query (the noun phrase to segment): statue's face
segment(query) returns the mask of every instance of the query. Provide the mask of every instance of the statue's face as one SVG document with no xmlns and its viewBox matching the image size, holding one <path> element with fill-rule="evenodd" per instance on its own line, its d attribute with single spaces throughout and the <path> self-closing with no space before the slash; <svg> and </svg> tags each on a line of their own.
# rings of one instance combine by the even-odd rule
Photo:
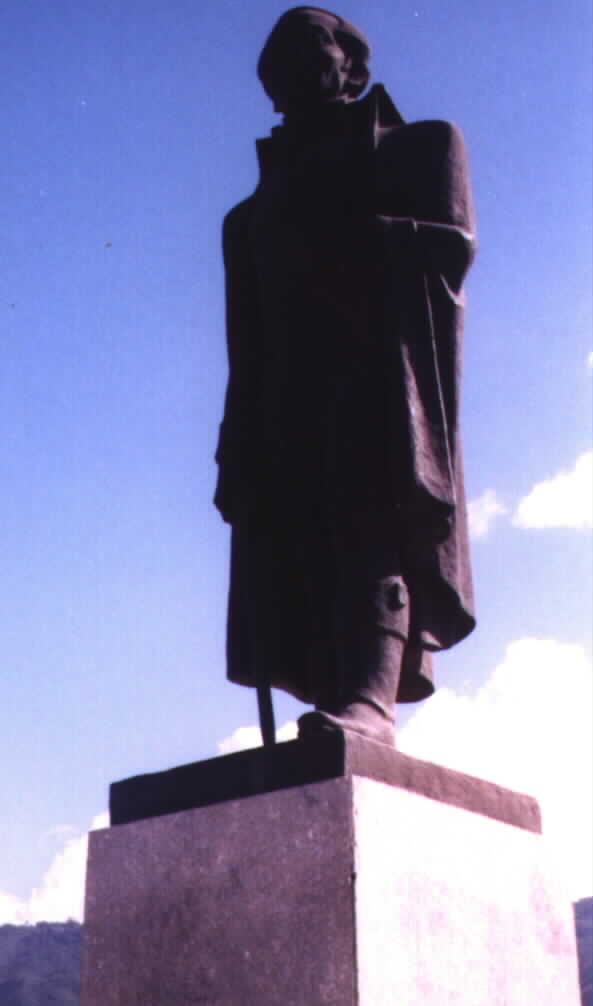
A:
<svg viewBox="0 0 593 1006">
<path fill-rule="evenodd" d="M 296 11 L 287 19 L 275 43 L 273 59 L 274 97 L 277 110 L 285 112 L 297 109 L 305 109 L 332 102 L 351 100 L 343 93 L 351 67 L 351 59 L 345 50 L 341 39 L 340 22 L 330 14 L 312 9 L 304 8 Z"/>
</svg>

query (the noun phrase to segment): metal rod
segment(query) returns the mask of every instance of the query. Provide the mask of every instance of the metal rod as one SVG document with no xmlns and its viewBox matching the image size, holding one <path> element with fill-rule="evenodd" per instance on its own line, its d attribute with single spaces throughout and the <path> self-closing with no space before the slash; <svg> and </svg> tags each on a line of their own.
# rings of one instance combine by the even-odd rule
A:
<svg viewBox="0 0 593 1006">
<path fill-rule="evenodd" d="M 257 684 L 257 694 L 260 725 L 264 747 L 271 746 L 276 743 L 276 736 L 274 712 L 273 707 L 271 689 L 267 682 Z"/>
</svg>

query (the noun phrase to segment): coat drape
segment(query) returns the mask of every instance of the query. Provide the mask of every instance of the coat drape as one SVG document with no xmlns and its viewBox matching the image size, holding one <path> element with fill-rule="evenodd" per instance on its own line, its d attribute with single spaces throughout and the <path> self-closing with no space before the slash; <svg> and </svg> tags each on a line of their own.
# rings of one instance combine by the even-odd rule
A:
<svg viewBox="0 0 593 1006">
<path fill-rule="evenodd" d="M 254 686 L 259 674 L 245 599 L 259 594 L 256 540 L 281 553 L 282 540 L 359 513 L 363 521 L 387 515 L 400 544 L 404 574 L 414 598 L 409 646 L 404 658 L 398 701 L 421 699 L 433 691 L 427 654 L 460 641 L 475 626 L 458 419 L 463 305 L 462 281 L 474 254 L 474 228 L 463 139 L 457 127 L 436 120 L 405 125 L 383 88 L 377 84 L 363 100 L 337 110 L 333 128 L 306 143 L 281 127 L 257 145 L 262 177 L 256 192 L 226 215 L 223 237 L 227 290 L 229 380 L 217 454 L 220 472 L 214 502 L 233 529 L 229 623 L 229 678 Z M 302 627 L 291 624 L 291 612 L 275 610 L 273 619 L 258 618 L 258 634 L 270 633 L 272 643 L 259 651 L 278 654 L 264 669 L 270 682 L 306 701 L 314 701 L 315 670 L 305 655 Z M 286 578 L 299 575 L 287 568 Z"/>
</svg>

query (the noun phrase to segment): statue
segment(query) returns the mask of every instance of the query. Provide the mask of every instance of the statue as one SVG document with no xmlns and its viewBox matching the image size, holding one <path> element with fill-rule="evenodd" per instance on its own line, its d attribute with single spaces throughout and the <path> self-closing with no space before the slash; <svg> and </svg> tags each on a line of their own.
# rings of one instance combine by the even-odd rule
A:
<svg viewBox="0 0 593 1006">
<path fill-rule="evenodd" d="M 272 740 L 266 688 L 277 687 L 316 707 L 298 720 L 302 738 L 327 730 L 350 730 L 380 742 L 395 745 L 393 703 L 421 701 L 433 692 L 431 654 L 463 639 L 474 626 L 458 416 L 463 279 L 474 254 L 473 220 L 463 141 L 458 128 L 441 120 L 405 124 L 384 88 L 376 84 L 362 97 L 368 81 L 369 46 L 362 32 L 342 18 L 317 7 L 297 7 L 282 15 L 266 42 L 258 64 L 259 80 L 284 120 L 257 144 L 261 177 L 255 193 L 228 212 L 222 237 L 226 272 L 229 379 L 217 453 L 219 472 L 215 503 L 232 530 L 228 628 L 228 676 L 234 682 L 259 688 L 265 743 Z"/>
</svg>

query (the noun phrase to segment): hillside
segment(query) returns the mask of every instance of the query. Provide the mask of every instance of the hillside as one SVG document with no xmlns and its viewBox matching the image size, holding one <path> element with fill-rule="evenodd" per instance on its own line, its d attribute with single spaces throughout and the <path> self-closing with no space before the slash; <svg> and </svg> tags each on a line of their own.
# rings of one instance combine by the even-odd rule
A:
<svg viewBox="0 0 593 1006">
<path fill-rule="evenodd" d="M 593 1006 L 593 896 L 577 901 L 574 906 L 581 988 L 582 1006 Z"/>
<path fill-rule="evenodd" d="M 41 923 L 35 926 L 0 926 L 0 1006 L 78 1006 L 80 999 L 80 959 L 81 927 L 77 922 L 62 923 Z"/>
</svg>

